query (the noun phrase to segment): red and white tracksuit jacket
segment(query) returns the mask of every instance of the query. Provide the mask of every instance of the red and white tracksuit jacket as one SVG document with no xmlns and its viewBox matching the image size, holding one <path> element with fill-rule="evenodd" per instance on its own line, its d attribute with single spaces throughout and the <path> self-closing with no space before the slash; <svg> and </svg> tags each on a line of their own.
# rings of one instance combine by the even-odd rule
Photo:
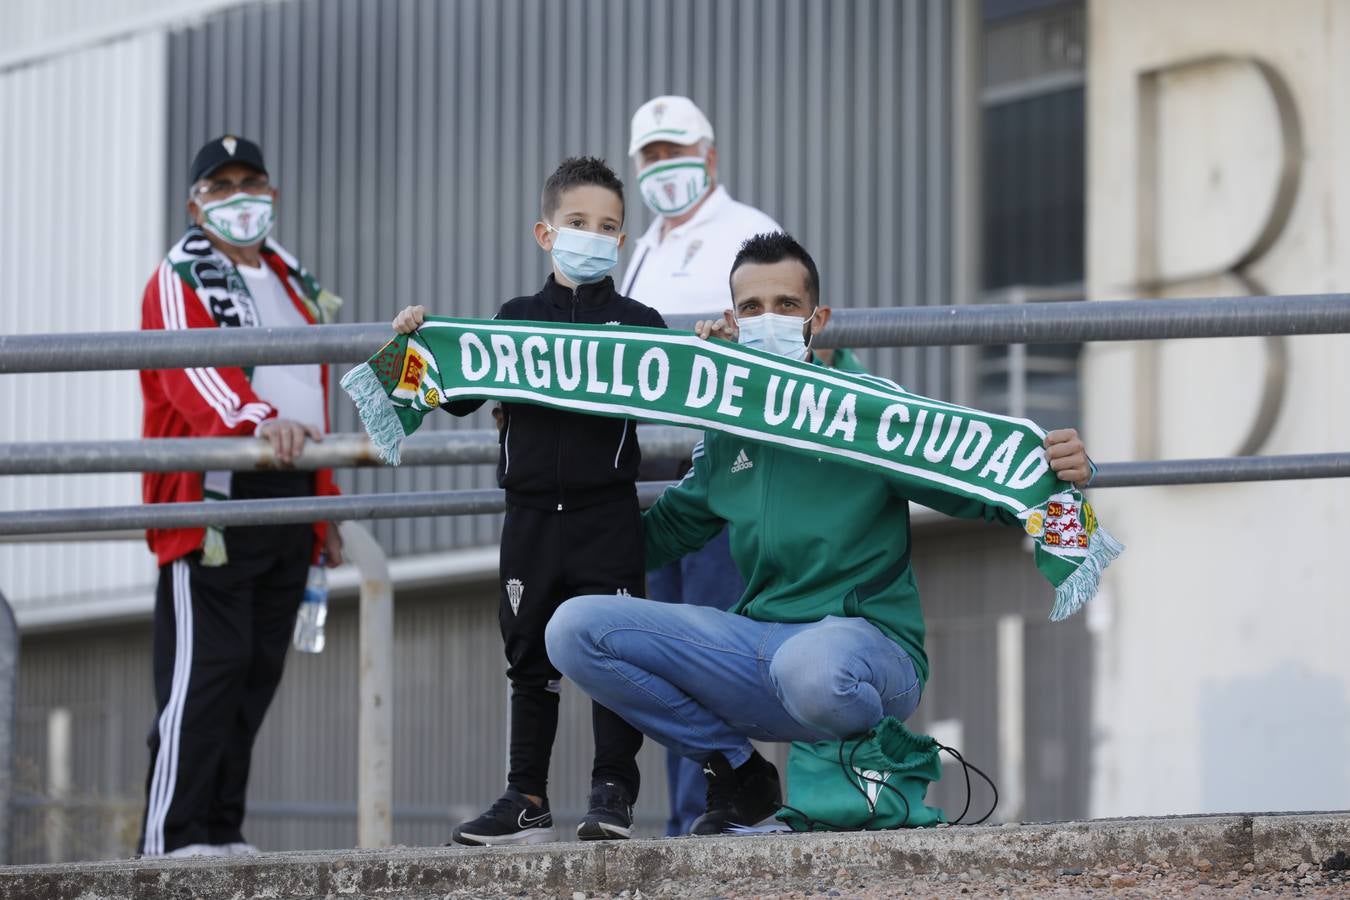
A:
<svg viewBox="0 0 1350 900">
<path fill-rule="evenodd" d="M 140 376 L 143 399 L 143 436 L 149 438 L 244 436 L 253 434 L 260 423 L 277 415 L 276 408 L 255 394 L 242 368 L 200 367 L 187 369 L 141 371 Z M 142 329 L 218 328 L 218 324 L 194 290 L 175 272 L 166 259 L 149 280 L 142 297 Z M 193 502 L 203 500 L 203 472 L 144 473 L 143 478 L 143 500 L 147 503 Z M 149 529 L 146 540 L 161 566 L 201 548 L 205 528 Z M 292 286 L 284 260 L 269 248 L 264 248 L 262 259 L 276 272 L 296 307 L 310 324 L 315 324 L 313 315 Z M 338 495 L 330 469 L 316 471 L 316 495 Z M 325 402 L 324 429 L 327 433 L 328 365 L 320 366 Z M 316 558 L 326 531 L 326 522 L 315 524 Z"/>
</svg>

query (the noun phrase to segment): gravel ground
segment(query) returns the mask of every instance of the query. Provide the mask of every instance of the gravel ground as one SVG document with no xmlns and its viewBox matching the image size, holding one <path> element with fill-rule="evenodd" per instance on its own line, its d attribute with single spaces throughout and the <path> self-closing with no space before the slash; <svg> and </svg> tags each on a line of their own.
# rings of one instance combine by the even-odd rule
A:
<svg viewBox="0 0 1350 900">
<path fill-rule="evenodd" d="M 767 883 L 763 879 L 676 881 L 667 879 L 651 889 L 604 894 L 573 893 L 572 900 L 640 900 L 644 898 L 723 898 L 741 900 L 752 898 L 837 898 L 1066 897 L 1094 896 L 1129 897 L 1192 897 L 1275 896 L 1321 898 L 1350 898 L 1350 861 L 1342 854 L 1320 867 L 1305 863 L 1292 870 L 1255 873 L 1249 863 L 1245 872 L 1218 871 L 1206 860 L 1186 869 L 1160 865 L 1121 865 L 1113 869 L 1067 869 L 1056 875 L 1038 874 L 989 875 L 971 872 L 889 879 L 868 878 L 856 879 L 842 868 L 832 882 L 788 878 Z"/>
</svg>

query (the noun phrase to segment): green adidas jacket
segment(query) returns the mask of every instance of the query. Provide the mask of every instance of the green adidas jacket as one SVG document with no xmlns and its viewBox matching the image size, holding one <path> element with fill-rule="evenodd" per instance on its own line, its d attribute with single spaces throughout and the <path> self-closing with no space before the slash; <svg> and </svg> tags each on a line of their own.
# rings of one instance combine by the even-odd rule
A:
<svg viewBox="0 0 1350 900">
<path fill-rule="evenodd" d="M 747 582 L 747 590 L 731 611 L 760 621 L 794 623 L 818 621 L 830 615 L 864 617 L 900 644 L 911 657 L 922 683 L 930 672 L 924 648 L 925 627 L 915 578 L 910 565 L 909 500 L 960 518 L 980 518 L 1018 524 L 1014 515 L 979 502 L 928 489 L 907 487 L 885 475 L 802 452 L 717 432 L 705 432 L 704 441 L 694 449 L 693 467 L 681 482 L 667 489 L 644 515 L 647 569 L 655 569 L 703 546 L 728 525 L 732 558 Z"/>
</svg>

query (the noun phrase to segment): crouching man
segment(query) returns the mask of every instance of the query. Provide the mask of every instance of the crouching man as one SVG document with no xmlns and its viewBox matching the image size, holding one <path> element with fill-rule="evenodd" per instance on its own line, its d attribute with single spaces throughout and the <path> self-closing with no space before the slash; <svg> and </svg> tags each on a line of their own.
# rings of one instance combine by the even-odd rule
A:
<svg viewBox="0 0 1350 900">
<path fill-rule="evenodd" d="M 729 611 L 597 595 L 575 597 L 558 608 L 546 630 L 547 650 L 554 665 L 595 699 L 674 751 L 701 764 L 708 784 L 706 810 L 692 827 L 695 835 L 712 835 L 755 824 L 777 812 L 782 800 L 778 771 L 751 746 L 751 741 L 834 741 L 866 731 L 887 715 L 903 721 L 914 713 L 930 669 L 924 650 L 925 625 L 910 560 L 909 501 L 955 516 L 1019 524 L 1010 513 L 981 502 L 902 484 L 884 474 L 719 432 L 708 432 L 693 453 L 693 468 L 643 515 L 647 566 L 654 569 L 700 548 L 728 527 L 732 556 L 748 584 L 745 593 Z M 794 239 L 780 232 L 754 236 L 743 245 L 730 272 L 733 307 L 722 320 L 699 323 L 699 337 L 723 337 L 794 359 L 807 359 L 811 340 L 828 322 L 829 309 L 819 304 L 819 277 L 812 258 Z M 1050 467 L 1065 482 L 1089 481 L 1092 467 L 1075 430 L 1052 431 L 1045 439 Z"/>
</svg>

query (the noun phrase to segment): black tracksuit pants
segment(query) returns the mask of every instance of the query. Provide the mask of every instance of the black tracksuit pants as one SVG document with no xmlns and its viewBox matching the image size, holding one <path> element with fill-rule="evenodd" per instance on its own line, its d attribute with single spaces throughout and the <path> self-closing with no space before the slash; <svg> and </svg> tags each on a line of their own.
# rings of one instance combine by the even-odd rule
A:
<svg viewBox="0 0 1350 900">
<path fill-rule="evenodd" d="M 501 590 L 500 619 L 511 687 L 509 787 L 527 794 L 546 796 L 550 758 L 558 723 L 560 674 L 548 659 L 544 631 L 555 610 L 569 597 L 587 594 L 627 594 L 641 598 L 645 593 L 644 539 L 636 495 L 571 510 L 542 509 L 508 502 L 502 534 L 499 577 Z M 640 732 L 610 710 L 592 703 L 595 752 L 591 781 L 613 781 L 624 787 L 635 801 L 640 784 L 636 756 L 643 739 Z"/>
<path fill-rule="evenodd" d="M 229 562 L 221 567 L 202 567 L 199 551 L 161 567 L 156 597 L 153 650 L 157 716 L 149 734 L 150 764 L 141 848 L 144 854 L 162 854 L 190 844 L 227 844 L 245 841 L 241 832 L 253 742 L 282 676 L 285 655 L 304 590 L 314 544 L 314 531 L 308 524 L 229 528 L 224 531 Z M 261 487 L 237 475 L 233 497 L 282 496 L 312 492 L 312 479 L 263 482 Z"/>
</svg>

